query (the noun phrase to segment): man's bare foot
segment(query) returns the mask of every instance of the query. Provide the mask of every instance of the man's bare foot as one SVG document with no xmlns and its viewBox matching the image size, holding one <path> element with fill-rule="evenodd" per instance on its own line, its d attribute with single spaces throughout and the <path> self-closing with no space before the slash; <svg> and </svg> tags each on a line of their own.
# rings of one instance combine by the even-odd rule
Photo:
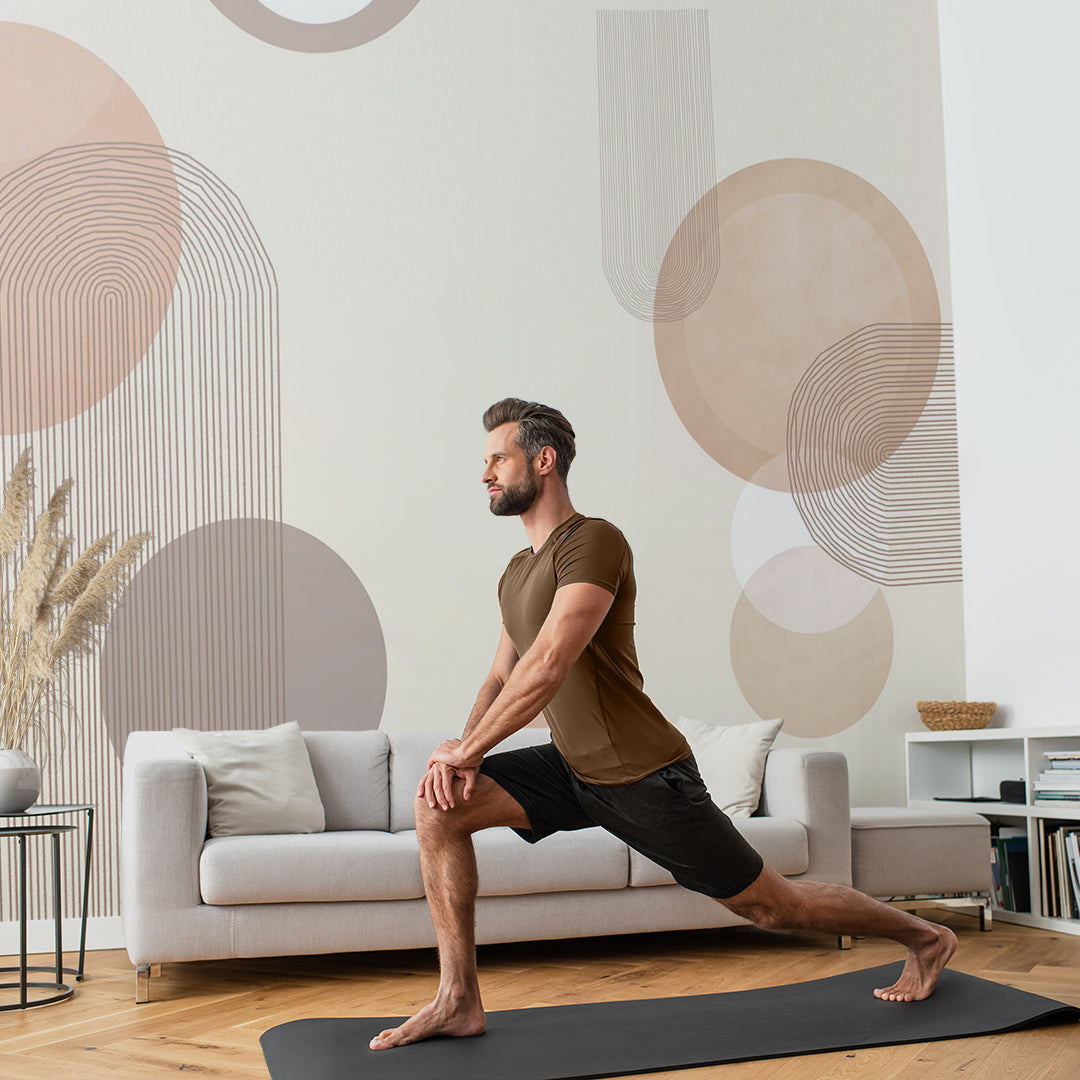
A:
<svg viewBox="0 0 1080 1080">
<path fill-rule="evenodd" d="M 371 1050 L 382 1050 L 417 1042 L 435 1036 L 446 1036 L 463 1037 L 482 1034 L 486 1028 L 486 1018 L 482 1007 L 478 1001 L 475 1005 L 455 1006 L 436 999 L 410 1019 L 397 1028 L 385 1030 L 370 1041 L 369 1046 Z"/>
<path fill-rule="evenodd" d="M 923 1000 L 930 996 L 943 970 L 957 948 L 957 940 L 954 933 L 946 927 L 931 923 L 926 923 L 933 933 L 932 939 L 928 938 L 926 945 L 915 949 L 909 949 L 906 963 L 899 979 L 892 986 L 874 991 L 875 996 L 880 999 L 893 1002 L 909 1002 Z"/>
</svg>

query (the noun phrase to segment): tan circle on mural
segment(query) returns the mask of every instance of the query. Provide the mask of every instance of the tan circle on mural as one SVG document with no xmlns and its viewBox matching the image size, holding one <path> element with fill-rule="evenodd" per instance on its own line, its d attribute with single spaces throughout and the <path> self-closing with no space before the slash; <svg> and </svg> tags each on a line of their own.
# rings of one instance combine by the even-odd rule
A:
<svg viewBox="0 0 1080 1080">
<path fill-rule="evenodd" d="M 940 306 L 932 270 L 915 233 L 894 205 L 867 181 L 837 166 L 805 159 L 783 159 L 750 166 L 719 183 L 704 196 L 679 227 L 694 236 L 708 219 L 719 232 L 721 269 L 706 303 L 683 320 L 654 323 L 655 348 L 668 396 L 691 435 L 717 462 L 748 481 L 785 450 L 788 406 L 802 374 L 821 352 L 868 323 L 938 323 Z M 678 266 L 665 260 L 657 285 L 658 301 L 678 287 Z M 755 478 L 778 490 L 790 490 L 786 473 L 778 468 Z M 923 407 L 916 396 L 903 420 L 913 426 Z M 688 241 L 677 235 L 669 251 L 682 252 Z"/>
<path fill-rule="evenodd" d="M 10 22 L 0 22 L 0 99 L 5 103 L 0 113 L 0 176 L 57 147 L 100 142 L 130 142 L 162 145 L 161 135 L 146 109 L 122 78 L 95 55 L 64 37 L 36 27 Z"/>
<path fill-rule="evenodd" d="M 806 634 L 783 629 L 758 612 L 745 593 L 740 596 L 733 615 L 730 638 L 731 660 L 740 690 L 758 715 L 764 718 L 783 717 L 786 733 L 802 737 L 823 737 L 847 729 L 859 721 L 877 701 L 888 679 L 893 657 L 893 627 L 885 595 L 879 590 L 858 617 L 841 627 L 824 633 Z"/>
<path fill-rule="evenodd" d="M 352 48 L 374 40 L 398 24 L 417 4 L 420 0 L 369 0 L 351 5 L 355 10 L 341 18 L 334 18 L 331 13 L 348 10 L 349 5 L 330 4 L 308 5 L 307 17 L 302 19 L 287 16 L 274 8 L 300 12 L 304 7 L 296 3 L 276 3 L 272 7 L 257 0 L 210 0 L 214 5 L 237 26 L 254 36 L 272 45 L 296 51 L 313 52 L 333 52 Z"/>
</svg>

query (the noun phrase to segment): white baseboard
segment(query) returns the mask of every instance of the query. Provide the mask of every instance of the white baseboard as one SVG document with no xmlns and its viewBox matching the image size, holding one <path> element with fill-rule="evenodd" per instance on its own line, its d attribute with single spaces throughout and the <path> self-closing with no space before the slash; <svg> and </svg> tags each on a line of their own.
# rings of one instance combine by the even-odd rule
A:
<svg viewBox="0 0 1080 1080">
<path fill-rule="evenodd" d="M 90 917 L 87 921 L 87 934 L 86 947 L 88 951 L 124 948 L 125 944 L 121 917 Z M 51 920 L 30 920 L 27 925 L 27 947 L 30 954 L 52 954 L 54 947 L 55 923 Z M 78 952 L 81 929 L 81 920 L 77 918 L 64 918 L 62 922 L 62 939 L 66 966 L 71 966 L 71 954 Z M 19 953 L 19 923 L 15 922 L 0 922 L 0 956 L 17 958 Z"/>
</svg>

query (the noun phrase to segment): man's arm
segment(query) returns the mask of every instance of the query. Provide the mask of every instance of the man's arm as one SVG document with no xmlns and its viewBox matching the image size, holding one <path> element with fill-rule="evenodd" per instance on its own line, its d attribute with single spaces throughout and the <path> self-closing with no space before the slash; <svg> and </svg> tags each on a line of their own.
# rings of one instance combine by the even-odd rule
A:
<svg viewBox="0 0 1080 1080">
<path fill-rule="evenodd" d="M 452 786 L 455 776 L 464 779 L 463 797 L 468 800 L 475 782 L 477 768 L 453 768 L 435 760 L 434 754 L 455 749 L 462 743 L 461 738 L 445 741 L 437 747 L 428 763 L 428 770 L 417 788 L 417 798 L 426 801 L 433 809 L 437 802 L 444 810 L 454 806 Z M 516 649 L 504 626 L 490 672 L 482 686 L 464 729 L 462 739 L 472 732 L 502 691 L 519 659 Z"/>
<path fill-rule="evenodd" d="M 499 644 L 490 672 L 482 687 L 465 726 L 462 739 L 469 737 L 479 724 L 510 678 L 519 659 L 516 648 L 503 626 Z"/>
<path fill-rule="evenodd" d="M 453 767 L 478 767 L 486 753 L 509 735 L 523 727 L 550 703 L 575 662 L 601 625 L 613 602 L 613 594 L 603 587 L 589 583 L 574 583 L 557 589 L 550 611 L 533 644 L 513 667 L 509 677 L 486 711 L 478 718 L 472 717 L 461 744 L 451 751 L 440 751 L 432 757 Z"/>
</svg>

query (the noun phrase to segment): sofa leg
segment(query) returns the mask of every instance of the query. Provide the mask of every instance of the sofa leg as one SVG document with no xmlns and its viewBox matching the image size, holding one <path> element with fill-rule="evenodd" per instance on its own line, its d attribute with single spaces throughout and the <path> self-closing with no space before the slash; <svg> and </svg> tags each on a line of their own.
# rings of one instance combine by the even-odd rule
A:
<svg viewBox="0 0 1080 1080">
<path fill-rule="evenodd" d="M 161 975 L 161 964 L 139 964 L 136 970 L 136 991 L 135 1000 L 136 1004 L 148 1003 L 150 999 L 150 979 Z"/>
<path fill-rule="evenodd" d="M 837 947 L 841 950 L 850 950 L 852 947 L 852 936 L 848 935 L 839 935 L 837 938 Z"/>
</svg>

